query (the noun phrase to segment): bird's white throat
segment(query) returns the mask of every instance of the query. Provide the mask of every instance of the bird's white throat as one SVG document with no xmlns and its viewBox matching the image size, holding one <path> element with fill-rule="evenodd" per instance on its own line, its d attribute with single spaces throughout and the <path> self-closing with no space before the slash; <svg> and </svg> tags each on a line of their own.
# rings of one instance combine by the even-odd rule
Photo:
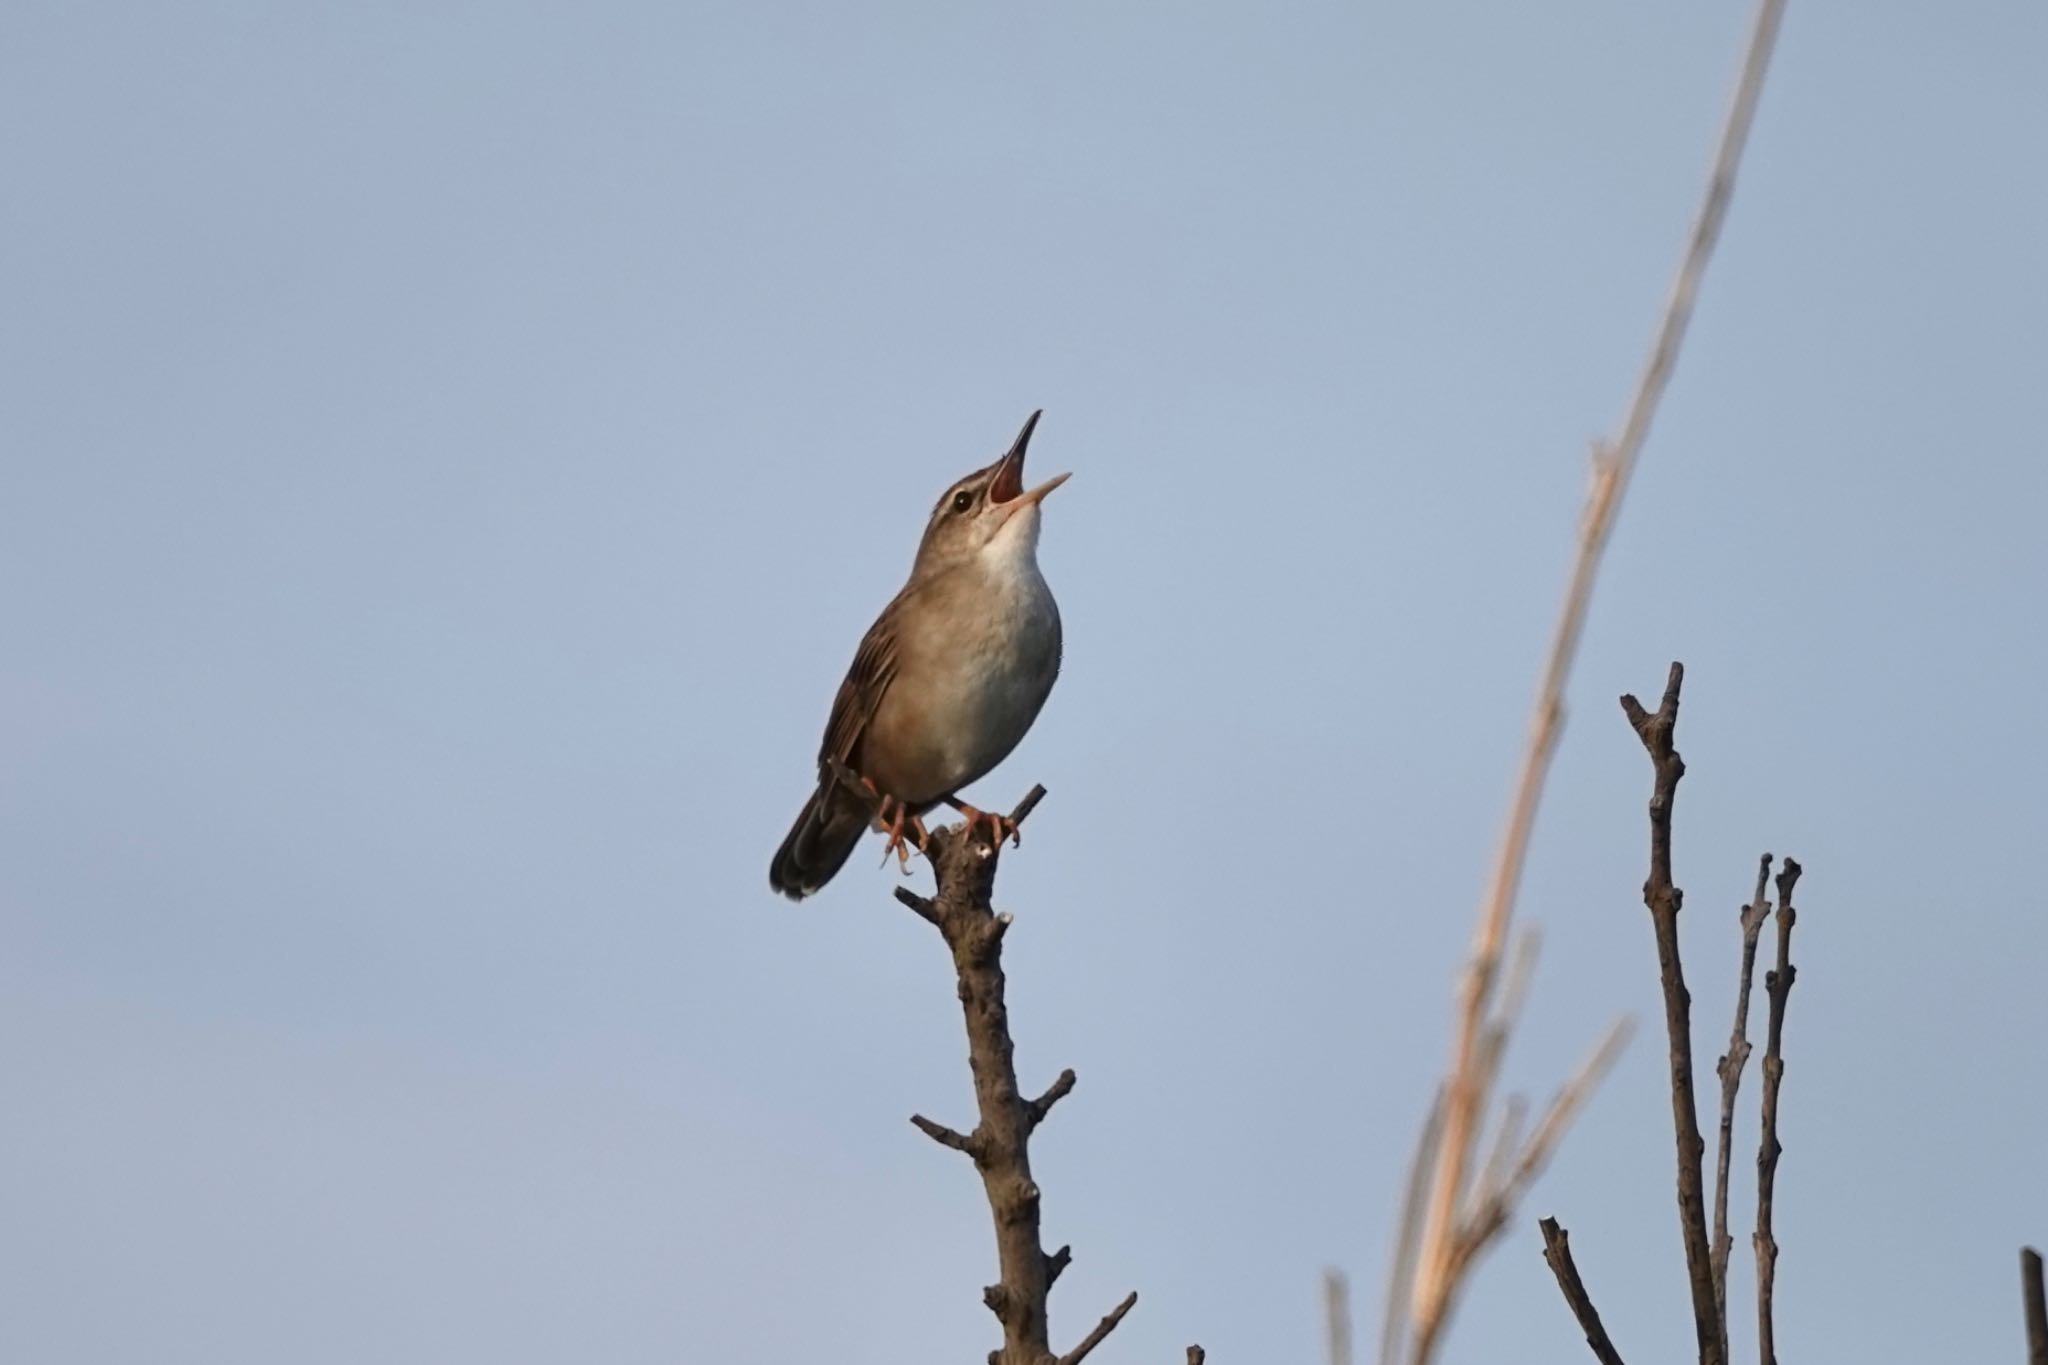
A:
<svg viewBox="0 0 2048 1365">
<path fill-rule="evenodd" d="M 1002 576 L 1038 575 L 1036 556 L 1040 530 L 1040 504 L 1032 502 L 1011 514 L 988 541 L 983 544 L 979 553 L 984 565 L 992 572 Z"/>
</svg>

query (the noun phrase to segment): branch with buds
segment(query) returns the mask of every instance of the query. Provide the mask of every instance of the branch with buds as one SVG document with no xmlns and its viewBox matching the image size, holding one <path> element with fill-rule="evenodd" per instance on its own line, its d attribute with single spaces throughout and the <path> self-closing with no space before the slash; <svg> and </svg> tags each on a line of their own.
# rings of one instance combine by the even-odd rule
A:
<svg viewBox="0 0 2048 1365">
<path fill-rule="evenodd" d="M 1000 951 L 1013 917 L 994 911 L 991 901 L 1000 848 L 982 831 L 957 824 L 932 831 L 923 846 L 936 876 L 936 894 L 930 899 L 898 887 L 896 897 L 939 931 L 952 955 L 966 1029 L 979 1118 L 972 1130 L 964 1133 L 919 1114 L 910 1122 L 937 1143 L 971 1158 L 982 1180 L 991 1211 L 998 1252 L 999 1281 L 984 1288 L 983 1300 L 1003 1328 L 1004 1345 L 989 1355 L 990 1365 L 1078 1365 L 1107 1338 L 1138 1300 L 1134 1291 L 1104 1317 L 1090 1333 L 1062 1356 L 1050 1348 L 1049 1290 L 1071 1260 L 1070 1246 L 1046 1254 L 1040 1235 L 1042 1193 L 1032 1176 L 1029 1153 L 1030 1136 L 1076 1085 L 1075 1071 L 1066 1070 L 1036 1098 L 1026 1098 L 1018 1087 Z M 1046 793 L 1036 786 L 1008 817 L 1013 826 L 1022 822 Z M 1200 1347 L 1189 1347 L 1190 1363 L 1202 1359 Z"/>
<path fill-rule="evenodd" d="M 1773 904 L 1766 898 L 1774 859 L 1767 853 L 1760 859 L 1752 900 L 1738 910 L 1741 963 L 1730 1043 L 1715 1068 L 1721 1085 L 1711 1238 L 1702 1171 L 1703 1140 L 1698 1126 L 1692 1055 L 1691 1004 L 1680 953 L 1679 918 L 1684 896 L 1673 877 L 1672 832 L 1677 786 L 1687 770 L 1674 742 L 1685 669 L 1674 661 L 1657 710 L 1649 711 L 1633 696 L 1621 697 L 1621 706 L 1651 760 L 1654 776 L 1649 808 L 1650 868 L 1642 893 L 1652 921 L 1667 1028 L 1669 1078 L 1676 1149 L 1679 1219 L 1700 1365 L 1723 1365 L 1730 1359 L 1727 1322 L 1727 1265 L 1733 1241 L 1728 1232 L 1728 1196 L 1735 1111 L 1740 1079 L 1752 1049 L 1746 1033 L 1755 958 Z M 1790 960 L 1791 930 L 1797 919 L 1791 898 L 1802 869 L 1788 857 L 1777 875 L 1777 966 L 1764 977 L 1768 1008 L 1758 1168 L 1757 1228 L 1752 1240 L 1757 1260 L 1759 1356 L 1764 1365 L 1775 1365 L 1773 1299 L 1777 1247 L 1771 1227 L 1779 1145 L 1777 1123 L 1785 1013 L 1796 970 Z M 1619 1363 L 1573 1262 L 1565 1234 L 1554 1220 L 1544 1219 L 1545 1256 L 1596 1357 L 1606 1365 Z"/>
</svg>

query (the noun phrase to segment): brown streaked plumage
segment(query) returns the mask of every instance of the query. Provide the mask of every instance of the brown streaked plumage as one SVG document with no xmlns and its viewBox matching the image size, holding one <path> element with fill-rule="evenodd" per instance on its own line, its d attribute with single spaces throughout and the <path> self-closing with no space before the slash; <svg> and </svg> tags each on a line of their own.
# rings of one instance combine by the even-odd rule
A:
<svg viewBox="0 0 2048 1365">
<path fill-rule="evenodd" d="M 798 901 L 826 885 L 876 818 L 894 813 L 893 832 L 976 781 L 1002 761 L 1029 730 L 1057 678 L 1061 635 L 1057 607 L 1035 563 L 1041 500 L 1068 477 L 1064 473 L 1026 492 L 1021 482 L 1026 450 L 1041 413 L 1033 413 L 1004 457 L 952 484 L 932 511 L 908 582 L 870 627 L 834 700 L 819 757 L 819 782 L 770 865 L 771 886 Z M 839 779 L 836 765 L 848 769 L 876 791 L 879 800 L 866 799 Z"/>
</svg>

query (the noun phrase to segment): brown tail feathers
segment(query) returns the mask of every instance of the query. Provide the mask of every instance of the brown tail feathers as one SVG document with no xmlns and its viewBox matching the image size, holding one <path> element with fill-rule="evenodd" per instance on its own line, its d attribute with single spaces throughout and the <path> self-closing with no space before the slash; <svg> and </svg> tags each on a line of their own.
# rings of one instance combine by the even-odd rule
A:
<svg viewBox="0 0 2048 1365">
<path fill-rule="evenodd" d="M 828 774 L 807 801 L 771 863 L 770 884 L 780 894 L 799 901 L 823 888 L 840 869 L 869 826 L 873 813 L 866 803 Z"/>
</svg>

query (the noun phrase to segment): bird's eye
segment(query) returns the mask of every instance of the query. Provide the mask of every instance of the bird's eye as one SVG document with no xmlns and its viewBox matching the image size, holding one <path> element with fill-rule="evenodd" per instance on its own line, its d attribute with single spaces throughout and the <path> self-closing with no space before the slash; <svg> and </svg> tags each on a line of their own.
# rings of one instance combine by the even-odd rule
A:
<svg viewBox="0 0 2048 1365">
<path fill-rule="evenodd" d="M 957 513 L 965 513 L 973 504 L 973 493 L 969 490 L 962 490 L 954 495 L 951 505 L 953 510 Z"/>
</svg>

